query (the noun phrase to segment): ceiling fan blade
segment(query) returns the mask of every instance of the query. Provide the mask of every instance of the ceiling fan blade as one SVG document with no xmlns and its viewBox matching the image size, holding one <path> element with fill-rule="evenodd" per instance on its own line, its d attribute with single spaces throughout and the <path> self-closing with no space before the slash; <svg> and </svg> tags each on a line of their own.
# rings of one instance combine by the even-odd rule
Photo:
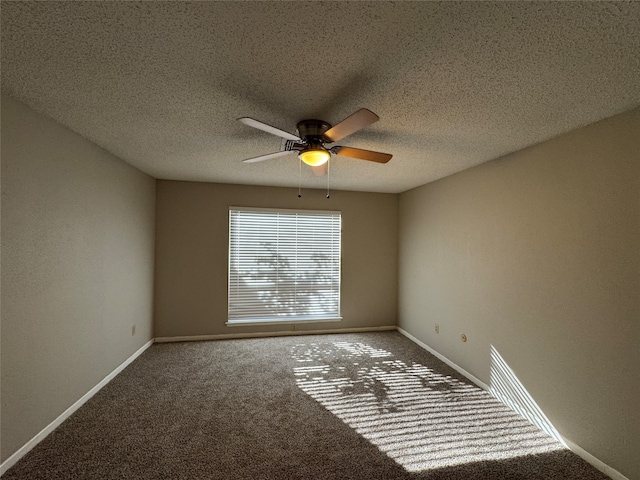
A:
<svg viewBox="0 0 640 480">
<path fill-rule="evenodd" d="M 351 134 L 378 121 L 379 117 L 368 109 L 362 108 L 337 124 L 324 133 L 323 138 L 330 143 L 338 141 Z"/>
<path fill-rule="evenodd" d="M 246 125 L 254 128 L 259 129 L 274 135 L 290 140 L 301 141 L 301 140 L 298 136 L 277 128 L 264 123 L 249 117 L 242 117 L 237 119 L 240 122 Z"/>
<path fill-rule="evenodd" d="M 380 163 L 386 163 L 392 158 L 392 154 L 383 153 L 355 148 L 349 147 L 344 147 L 338 146 L 330 149 L 337 155 Z"/>
<path fill-rule="evenodd" d="M 311 167 L 314 176 L 323 176 L 327 175 L 327 163 L 324 164 L 319 166 L 315 166 Z"/>
<path fill-rule="evenodd" d="M 244 163 L 254 163 L 259 162 L 286 155 L 287 154 L 291 153 L 291 151 L 285 150 L 284 151 L 280 151 L 264 155 L 243 160 Z"/>
</svg>

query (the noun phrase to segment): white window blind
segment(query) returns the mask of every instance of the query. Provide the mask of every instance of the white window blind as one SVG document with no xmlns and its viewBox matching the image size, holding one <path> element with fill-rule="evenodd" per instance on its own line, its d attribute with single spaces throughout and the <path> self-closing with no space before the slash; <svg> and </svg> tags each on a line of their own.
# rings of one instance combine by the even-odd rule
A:
<svg viewBox="0 0 640 480">
<path fill-rule="evenodd" d="M 254 209 L 231 207 L 229 211 L 230 226 L 228 288 L 228 324 L 237 324 L 260 322 L 286 322 L 312 320 L 340 320 L 340 265 L 341 243 L 341 212 Z"/>
</svg>

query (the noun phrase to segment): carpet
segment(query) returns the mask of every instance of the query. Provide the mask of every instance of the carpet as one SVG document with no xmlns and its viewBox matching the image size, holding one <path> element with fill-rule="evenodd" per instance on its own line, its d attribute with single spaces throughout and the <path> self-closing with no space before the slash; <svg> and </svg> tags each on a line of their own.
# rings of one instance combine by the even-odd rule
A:
<svg viewBox="0 0 640 480">
<path fill-rule="evenodd" d="M 398 332 L 298 336 L 202 342 L 154 344 L 5 474 L 2 479 L 333 479 L 547 479 L 604 480 L 608 478 L 533 425 Z"/>
</svg>

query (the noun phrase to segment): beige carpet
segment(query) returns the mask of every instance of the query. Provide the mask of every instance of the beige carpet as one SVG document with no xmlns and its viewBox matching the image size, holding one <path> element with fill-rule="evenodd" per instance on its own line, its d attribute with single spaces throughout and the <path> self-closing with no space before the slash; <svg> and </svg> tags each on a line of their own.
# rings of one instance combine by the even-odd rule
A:
<svg viewBox="0 0 640 480">
<path fill-rule="evenodd" d="M 305 336 L 154 345 L 5 474 L 2 479 L 451 479 L 552 479 L 601 480 L 607 478 L 553 439 L 400 334 L 384 333 Z"/>
</svg>

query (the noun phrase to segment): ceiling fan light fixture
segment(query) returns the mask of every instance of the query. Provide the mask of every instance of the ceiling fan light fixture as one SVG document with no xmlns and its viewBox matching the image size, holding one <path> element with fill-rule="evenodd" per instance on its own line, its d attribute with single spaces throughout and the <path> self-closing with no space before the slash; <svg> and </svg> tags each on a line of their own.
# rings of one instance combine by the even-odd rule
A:
<svg viewBox="0 0 640 480">
<path fill-rule="evenodd" d="M 302 161 L 308 165 L 313 166 L 320 166 L 325 164 L 329 160 L 331 155 L 329 151 L 321 146 L 313 145 L 306 148 L 299 153 L 299 156 Z"/>
</svg>

